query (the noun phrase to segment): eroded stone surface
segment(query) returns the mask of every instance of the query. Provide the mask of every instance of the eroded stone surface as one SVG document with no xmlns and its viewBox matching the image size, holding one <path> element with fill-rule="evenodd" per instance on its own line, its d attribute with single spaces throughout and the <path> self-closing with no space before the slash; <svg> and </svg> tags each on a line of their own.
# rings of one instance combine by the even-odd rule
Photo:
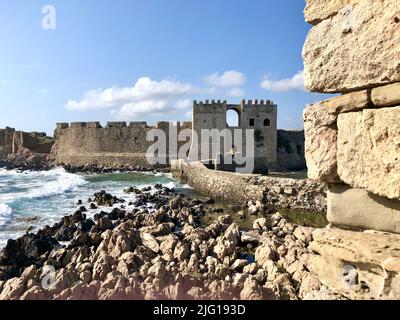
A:
<svg viewBox="0 0 400 320">
<path fill-rule="evenodd" d="M 306 21 L 314 25 L 324 20 L 337 14 L 339 10 L 341 10 L 345 5 L 354 4 L 358 3 L 361 0 L 328 0 L 330 1 L 322 0 L 307 0 L 307 4 L 304 13 Z"/>
<path fill-rule="evenodd" d="M 317 273 L 320 278 L 321 282 L 338 291 L 347 297 L 353 299 L 400 299 L 400 235 L 375 232 L 362 232 L 348 231 L 337 229 L 321 229 L 314 231 L 313 236 L 314 240 L 309 247 L 318 254 L 311 257 L 311 267 L 313 271 Z"/>
<path fill-rule="evenodd" d="M 328 113 L 332 114 L 337 115 L 341 113 L 357 111 L 362 110 L 370 106 L 369 98 L 369 94 L 367 90 L 362 90 L 360 91 L 354 92 L 338 96 L 325 101 L 321 102 L 325 107 Z"/>
<path fill-rule="evenodd" d="M 326 182 L 336 182 L 340 181 L 337 172 L 337 159 L 336 161 L 337 143 L 336 116 L 329 113 L 323 103 L 320 103 L 306 108 L 303 115 L 304 120 L 305 138 L 305 155 L 307 163 L 309 178 Z"/>
<path fill-rule="evenodd" d="M 338 150 L 337 154 L 338 172 L 341 180 L 350 185 L 357 188 L 363 188 L 378 195 L 394 199 L 400 199 L 400 107 L 392 107 L 394 108 L 368 109 L 358 113 L 350 113 L 338 115 L 338 141 L 337 146 Z"/>
<path fill-rule="evenodd" d="M 323 21 L 310 30 L 304 47 L 303 54 L 305 68 L 304 73 L 306 87 L 311 91 L 329 93 L 350 91 L 400 81 L 400 12 L 398 0 L 365 0 L 342 8 L 337 15 Z M 324 1 L 325 6 L 329 3 L 334 1 Z"/>
<path fill-rule="evenodd" d="M 371 98 L 374 105 L 380 107 L 385 107 L 389 106 L 400 105 L 400 83 L 390 84 L 392 85 L 383 86 L 372 89 Z"/>
<path fill-rule="evenodd" d="M 363 189 L 353 188 L 343 185 L 330 185 L 328 195 L 328 213 L 327 218 L 330 223 L 337 226 L 346 226 L 366 230 L 376 230 L 396 233 L 400 233 L 400 201 L 389 199 L 372 194 Z"/>
</svg>

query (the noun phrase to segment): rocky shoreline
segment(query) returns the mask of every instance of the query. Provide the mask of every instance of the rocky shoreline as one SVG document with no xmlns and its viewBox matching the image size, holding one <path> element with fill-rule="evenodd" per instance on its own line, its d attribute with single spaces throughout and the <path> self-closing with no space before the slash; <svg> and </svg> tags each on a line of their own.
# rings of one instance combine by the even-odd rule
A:
<svg viewBox="0 0 400 320">
<path fill-rule="evenodd" d="M 7 170 L 30 171 L 47 171 L 61 166 L 56 165 L 52 160 L 49 160 L 47 155 L 33 154 L 27 155 L 11 155 L 6 158 L 0 159 L 0 167 Z M 129 166 L 100 167 L 93 165 L 76 166 L 66 165 L 61 165 L 68 173 L 81 173 L 102 174 L 116 172 L 155 172 L 170 173 L 170 167 L 157 167 Z"/>
<path fill-rule="evenodd" d="M 153 188 L 139 189 L 132 187 L 125 191 L 135 196 L 133 202 L 137 209 L 128 212 L 123 201 L 103 191 L 96 193 L 93 198 L 78 202 L 76 212 L 51 227 L 47 226 L 35 234 L 27 234 L 16 240 L 10 240 L 0 254 L 0 299 L 70 299 L 74 300 L 91 299 L 196 299 L 205 300 L 212 299 L 273 300 L 292 299 L 339 299 L 339 295 L 323 287 L 316 275 L 310 271 L 309 263 L 310 251 L 307 247 L 312 240 L 313 229 L 290 223 L 278 213 L 267 215 L 262 205 L 255 203 L 250 205 L 258 208 L 252 230 L 241 230 L 229 215 L 218 216 L 208 227 L 202 224 L 201 219 L 211 208 L 212 199 L 193 200 L 161 185 L 157 185 Z M 118 204 L 118 206 L 94 215 L 93 219 L 86 218 L 89 211 L 100 206 L 110 206 Z"/>
</svg>

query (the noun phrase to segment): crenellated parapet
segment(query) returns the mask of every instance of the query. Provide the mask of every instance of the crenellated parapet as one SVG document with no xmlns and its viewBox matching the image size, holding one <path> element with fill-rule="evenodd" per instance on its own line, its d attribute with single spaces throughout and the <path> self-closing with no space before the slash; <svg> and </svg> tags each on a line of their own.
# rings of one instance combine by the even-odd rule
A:
<svg viewBox="0 0 400 320">
<path fill-rule="evenodd" d="M 257 100 L 242 100 L 241 102 L 241 106 L 242 108 L 255 107 L 276 107 L 278 106 L 274 104 L 273 101 L 269 100 L 261 100 L 255 99 Z"/>
</svg>

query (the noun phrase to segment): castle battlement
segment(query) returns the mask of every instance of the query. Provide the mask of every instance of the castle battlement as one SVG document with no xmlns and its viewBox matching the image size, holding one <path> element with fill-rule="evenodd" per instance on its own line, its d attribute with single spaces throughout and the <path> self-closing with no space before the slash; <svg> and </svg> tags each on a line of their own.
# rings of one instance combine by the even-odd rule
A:
<svg viewBox="0 0 400 320">
<path fill-rule="evenodd" d="M 194 100 L 193 103 L 194 107 L 199 106 L 225 106 L 227 104 L 227 100 L 211 100 L 199 101 Z"/>
<path fill-rule="evenodd" d="M 270 100 L 266 100 L 260 99 L 262 100 L 255 99 L 257 100 L 242 100 L 241 102 L 241 106 L 242 108 L 251 107 L 276 107 L 276 105 Z"/>
<path fill-rule="evenodd" d="M 167 129 L 172 125 L 178 127 L 178 129 L 191 128 L 192 124 L 190 121 L 180 122 L 165 121 L 156 123 L 154 126 L 148 125 L 148 123 L 144 121 L 138 121 L 136 122 L 107 122 L 106 126 L 103 127 L 100 122 L 83 122 L 61 123 L 56 123 L 56 130 L 61 130 L 78 128 L 99 129 L 107 129 L 114 128 L 125 129 L 123 128 L 130 129 L 152 129 L 150 128 Z"/>
</svg>

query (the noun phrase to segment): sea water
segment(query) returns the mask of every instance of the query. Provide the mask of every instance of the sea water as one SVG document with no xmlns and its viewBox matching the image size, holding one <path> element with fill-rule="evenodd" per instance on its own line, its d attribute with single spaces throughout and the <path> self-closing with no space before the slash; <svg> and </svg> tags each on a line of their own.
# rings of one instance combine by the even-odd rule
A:
<svg viewBox="0 0 400 320">
<path fill-rule="evenodd" d="M 94 193 L 103 190 L 125 200 L 125 205 L 136 198 L 134 194 L 125 194 L 123 190 L 131 186 L 146 187 L 158 184 L 179 190 L 190 188 L 174 181 L 170 174 L 135 173 L 87 174 L 74 174 L 66 172 L 63 168 L 58 168 L 48 171 L 22 171 L 0 169 L 0 248 L 4 247 L 8 239 L 16 239 L 25 233 L 28 229 L 33 232 L 47 225 L 52 225 L 60 220 L 63 216 L 74 213 L 80 206 L 77 201 L 82 199 L 83 205 L 88 206 L 88 198 L 93 198 Z M 87 213 L 89 217 L 102 210 L 110 211 L 110 208 L 100 208 L 96 210 L 91 210 Z M 133 209 L 128 206 L 127 209 Z"/>
</svg>

